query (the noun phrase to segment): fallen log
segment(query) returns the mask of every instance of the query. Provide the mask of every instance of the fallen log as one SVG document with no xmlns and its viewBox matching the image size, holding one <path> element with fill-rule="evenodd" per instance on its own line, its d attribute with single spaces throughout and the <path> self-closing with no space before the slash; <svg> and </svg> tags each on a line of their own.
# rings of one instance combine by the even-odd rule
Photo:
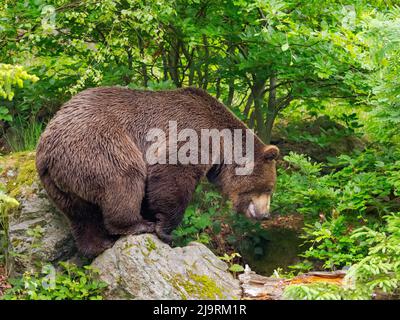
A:
<svg viewBox="0 0 400 320">
<path fill-rule="evenodd" d="M 292 284 L 305 284 L 318 282 L 322 282 L 340 285 L 343 285 L 343 279 L 346 273 L 346 272 L 342 270 L 330 272 L 320 271 L 313 271 L 296 277 L 292 279 L 286 279 L 274 277 L 268 277 L 259 275 L 252 271 L 248 265 L 246 265 L 244 273 L 238 276 L 243 292 L 243 299 L 252 300 L 282 300 L 285 287 Z"/>
</svg>

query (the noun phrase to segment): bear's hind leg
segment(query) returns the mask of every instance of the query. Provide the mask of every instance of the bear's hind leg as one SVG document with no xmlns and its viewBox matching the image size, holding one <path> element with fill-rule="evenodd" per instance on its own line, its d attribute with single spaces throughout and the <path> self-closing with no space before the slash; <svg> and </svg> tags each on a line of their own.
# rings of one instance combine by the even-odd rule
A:
<svg viewBox="0 0 400 320">
<path fill-rule="evenodd" d="M 109 234 L 105 228 L 101 212 L 99 207 L 82 199 L 74 194 L 65 192 L 59 189 L 46 171 L 41 177 L 42 181 L 46 188 L 47 193 L 58 209 L 65 214 L 69 221 L 71 226 L 73 235 L 79 251 L 84 255 L 88 257 L 94 257 L 113 245 L 117 239 L 116 237 Z"/>
<path fill-rule="evenodd" d="M 132 234 L 153 233 L 155 230 L 155 223 L 144 219 L 140 214 L 142 199 L 143 201 L 145 184 L 144 179 L 128 176 L 124 177 L 114 178 L 112 182 L 107 189 L 104 195 L 101 203 L 101 207 L 103 214 L 104 224 L 109 233 L 113 235 L 123 235 Z"/>
<path fill-rule="evenodd" d="M 91 204 L 85 204 L 80 206 L 80 215 L 72 219 L 70 218 L 71 225 L 74 237 L 80 252 L 88 258 L 94 258 L 107 249 L 113 246 L 119 236 L 109 234 L 104 225 L 104 223 L 100 209 L 96 206 Z"/>
</svg>

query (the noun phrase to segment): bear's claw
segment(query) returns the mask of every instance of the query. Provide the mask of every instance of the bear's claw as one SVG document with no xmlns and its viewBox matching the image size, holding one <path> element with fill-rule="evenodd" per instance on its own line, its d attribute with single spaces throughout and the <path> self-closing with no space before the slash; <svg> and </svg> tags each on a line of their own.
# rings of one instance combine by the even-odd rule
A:
<svg viewBox="0 0 400 320">
<path fill-rule="evenodd" d="M 156 234 L 160 240 L 161 240 L 167 244 L 170 245 L 172 245 L 172 235 L 166 233 L 161 230 L 159 230 L 156 226 Z"/>
<path fill-rule="evenodd" d="M 134 225 L 129 228 L 126 232 L 121 232 L 118 234 L 123 235 L 137 235 L 145 233 L 154 233 L 155 231 L 155 222 L 143 221 L 142 222 L 138 222 Z"/>
</svg>

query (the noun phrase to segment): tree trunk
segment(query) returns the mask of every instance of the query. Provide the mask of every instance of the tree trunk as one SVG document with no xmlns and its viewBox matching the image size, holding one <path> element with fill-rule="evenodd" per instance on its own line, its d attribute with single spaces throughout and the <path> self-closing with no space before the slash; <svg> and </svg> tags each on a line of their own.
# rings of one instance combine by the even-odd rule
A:
<svg viewBox="0 0 400 320">
<path fill-rule="evenodd" d="M 277 79 L 275 75 L 274 75 L 270 77 L 269 84 L 269 94 L 267 110 L 267 114 L 265 126 L 265 138 L 264 142 L 268 144 L 272 143 L 271 142 L 273 125 L 278 111 L 277 109 L 276 88 L 277 83 Z"/>
<path fill-rule="evenodd" d="M 264 99 L 265 91 L 264 93 L 265 85 L 265 80 L 255 80 L 252 90 L 252 93 L 254 101 L 254 108 L 256 127 L 255 125 L 256 132 L 260 139 L 265 142 L 265 141 L 267 137 L 267 133 L 264 121 L 264 117 L 262 108 L 264 103 Z"/>
<path fill-rule="evenodd" d="M 165 49 L 165 45 L 162 50 L 162 55 L 163 71 L 163 80 L 166 81 L 168 80 L 168 62 Z"/>
<path fill-rule="evenodd" d="M 249 119 L 248 124 L 248 125 L 250 129 L 254 129 L 255 123 L 255 112 L 252 112 Z"/>
<path fill-rule="evenodd" d="M 235 89 L 234 84 L 235 79 L 234 78 L 232 74 L 233 74 L 230 66 L 230 76 L 228 82 L 228 87 L 229 87 L 228 91 L 228 95 L 224 103 L 227 107 L 231 107 L 233 101 Z M 231 45 L 229 45 L 228 52 L 229 56 L 234 56 L 234 47 Z"/>
<path fill-rule="evenodd" d="M 189 58 L 190 59 L 189 72 L 188 82 L 189 86 L 192 86 L 194 82 L 195 72 L 195 63 L 194 61 L 195 49 L 192 49 L 192 53 Z"/>
<path fill-rule="evenodd" d="M 147 88 L 148 84 L 148 78 L 147 67 L 144 61 L 145 60 L 144 47 L 143 40 L 140 34 L 138 34 L 138 43 L 141 60 L 140 64 L 143 81 L 142 83 L 143 87 Z"/>
<path fill-rule="evenodd" d="M 132 80 L 133 70 L 133 58 L 131 50 L 129 47 L 126 47 L 126 51 L 128 59 L 128 68 L 129 72 L 123 76 L 123 79 L 125 83 L 125 85 L 129 85 Z"/>
<path fill-rule="evenodd" d="M 269 106 L 267 112 L 267 117 L 265 125 L 265 131 L 266 131 L 265 135 L 265 139 L 263 141 L 267 144 L 271 144 L 272 134 L 273 125 L 277 115 L 277 112 L 274 110 L 270 110 Z"/>
<path fill-rule="evenodd" d="M 232 103 L 234 95 L 235 88 L 234 87 L 234 79 L 230 77 L 228 86 L 229 86 L 228 94 L 227 98 L 225 102 L 225 105 L 230 108 L 232 105 Z"/>
<path fill-rule="evenodd" d="M 216 82 L 216 99 L 219 99 L 221 94 L 221 84 L 220 86 L 221 78 L 219 77 L 217 77 Z"/>
<path fill-rule="evenodd" d="M 188 49 L 189 48 L 186 48 L 184 43 L 182 43 L 181 49 L 184 56 L 187 62 L 187 64 L 184 70 L 182 77 L 184 79 L 186 74 L 186 70 L 189 70 L 188 81 L 188 85 L 191 86 L 193 85 L 195 73 L 194 57 L 195 53 L 195 49 L 194 47 L 190 53 Z"/>
<path fill-rule="evenodd" d="M 126 50 L 128 58 L 128 68 L 131 72 L 133 68 L 133 57 L 131 51 L 132 50 L 128 47 L 127 46 Z"/>
<path fill-rule="evenodd" d="M 276 75 L 270 76 L 269 90 L 269 94 L 267 110 L 267 116 L 265 124 L 266 130 L 266 136 L 265 143 L 270 144 L 272 139 L 272 131 L 275 119 L 281 110 L 287 107 L 294 98 L 290 90 L 287 95 L 277 99 L 276 89 L 278 85 L 277 84 L 277 79 Z"/>
<path fill-rule="evenodd" d="M 179 48 L 180 46 L 179 41 L 176 41 L 173 46 L 172 45 L 169 54 L 169 71 L 171 78 L 173 81 L 176 87 L 180 87 L 181 85 L 179 77 L 178 67 L 179 61 Z"/>
<path fill-rule="evenodd" d="M 267 133 L 266 128 L 264 124 L 264 119 L 262 109 L 263 102 L 260 98 L 256 98 L 258 99 L 255 99 L 254 108 L 255 108 L 254 113 L 255 111 L 256 129 L 257 135 L 258 135 L 260 139 L 266 143 L 267 137 Z"/>
<path fill-rule="evenodd" d="M 247 120 L 250 113 L 251 106 L 253 105 L 253 96 L 251 92 L 247 100 L 246 105 L 243 112 L 244 118 Z"/>
<path fill-rule="evenodd" d="M 209 80 L 209 65 L 210 57 L 208 40 L 205 34 L 204 36 L 203 34 L 204 55 L 204 69 L 203 76 L 202 87 L 205 91 L 207 89 Z"/>
</svg>

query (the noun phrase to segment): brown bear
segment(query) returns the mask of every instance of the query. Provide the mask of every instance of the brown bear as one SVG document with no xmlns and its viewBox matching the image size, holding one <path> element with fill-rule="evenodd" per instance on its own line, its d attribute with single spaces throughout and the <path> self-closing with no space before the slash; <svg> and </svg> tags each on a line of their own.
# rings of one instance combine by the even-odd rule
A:
<svg viewBox="0 0 400 320">
<path fill-rule="evenodd" d="M 188 128 L 197 133 L 210 128 L 232 132 L 238 129 L 247 130 L 246 126 L 222 104 L 203 90 L 188 88 L 166 91 L 143 91 L 117 87 L 100 87 L 83 91 L 64 104 L 47 126 L 39 141 L 36 156 L 36 166 L 43 185 L 52 201 L 68 218 L 79 250 L 86 256 L 96 256 L 114 243 L 119 236 L 127 234 L 156 233 L 160 239 L 170 243 L 172 231 L 180 224 L 184 212 L 200 179 L 206 177 L 220 188 L 221 192 L 231 200 L 237 212 L 246 214 L 250 218 L 262 218 L 268 215 L 270 199 L 276 180 L 275 160 L 279 152 L 278 147 L 263 144 L 253 133 L 254 145 L 253 170 L 248 175 L 238 175 L 235 170 L 239 165 L 222 157 L 217 163 L 211 154 L 209 162 L 199 164 L 174 162 L 150 164 L 145 155 L 154 143 L 145 137 L 153 127 L 167 132 L 171 121 L 175 121 L 178 130 Z M 157 155 L 167 150 L 155 149 Z M 244 137 L 239 143 L 245 144 Z"/>
</svg>

